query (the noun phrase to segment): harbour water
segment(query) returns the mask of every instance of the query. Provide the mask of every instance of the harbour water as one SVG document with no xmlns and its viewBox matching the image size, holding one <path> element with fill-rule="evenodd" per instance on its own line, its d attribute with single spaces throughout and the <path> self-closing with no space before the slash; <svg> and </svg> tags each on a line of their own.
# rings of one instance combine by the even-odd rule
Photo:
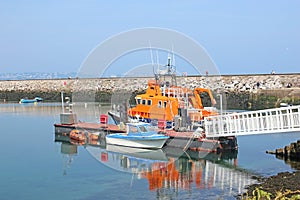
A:
<svg viewBox="0 0 300 200">
<path fill-rule="evenodd" d="M 300 139 L 300 132 L 292 133 L 246 136 L 238 137 L 239 150 L 237 154 L 210 154 L 203 152 L 183 152 L 179 149 L 166 149 L 154 151 L 147 151 L 136 149 L 128 149 L 97 145 L 79 145 L 63 142 L 55 137 L 53 124 L 59 122 L 59 115 L 61 111 L 60 104 L 53 104 L 41 103 L 36 105 L 32 104 L 25 105 L 17 104 L 0 104 L 1 137 L 0 146 L 1 155 L 0 176 L 0 199 L 132 199 L 235 199 L 238 194 L 242 192 L 245 186 L 256 181 L 250 178 L 254 175 L 270 176 L 283 171 L 294 171 L 291 167 L 283 161 L 265 153 L 266 150 L 273 150 Z M 102 106 L 100 112 L 105 112 L 109 107 Z M 89 109 L 86 105 L 81 109 Z M 93 118 L 97 117 L 97 113 Z"/>
</svg>

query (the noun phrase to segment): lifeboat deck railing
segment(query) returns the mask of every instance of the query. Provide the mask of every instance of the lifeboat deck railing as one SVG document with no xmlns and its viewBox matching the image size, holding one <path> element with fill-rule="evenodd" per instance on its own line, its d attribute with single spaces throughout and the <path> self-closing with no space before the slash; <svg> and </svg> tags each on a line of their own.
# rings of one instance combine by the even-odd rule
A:
<svg viewBox="0 0 300 200">
<path fill-rule="evenodd" d="M 296 106 L 293 106 L 262 110 L 255 111 L 251 111 L 235 113 L 221 115 L 208 117 L 204 118 L 204 122 L 205 132 L 207 137 L 216 137 L 235 136 L 244 135 L 261 134 L 285 132 L 289 132 L 300 131 L 300 105 Z"/>
</svg>

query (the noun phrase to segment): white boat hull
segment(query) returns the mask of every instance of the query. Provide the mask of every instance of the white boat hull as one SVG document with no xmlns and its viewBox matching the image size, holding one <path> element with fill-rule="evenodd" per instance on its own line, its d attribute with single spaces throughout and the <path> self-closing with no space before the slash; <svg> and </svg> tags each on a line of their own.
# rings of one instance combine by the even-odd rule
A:
<svg viewBox="0 0 300 200">
<path fill-rule="evenodd" d="M 150 149 L 140 148 L 136 148 L 121 146 L 107 144 L 106 146 L 106 150 L 109 152 L 118 153 L 124 155 L 132 156 L 140 159 L 155 160 L 164 161 L 168 161 L 168 159 L 163 150 L 161 149 Z"/>
<path fill-rule="evenodd" d="M 167 138 L 149 140 L 138 140 L 126 139 L 118 138 L 106 137 L 106 143 L 109 144 L 123 146 L 138 148 L 156 149 L 159 149 L 163 147 L 167 139 Z"/>
</svg>

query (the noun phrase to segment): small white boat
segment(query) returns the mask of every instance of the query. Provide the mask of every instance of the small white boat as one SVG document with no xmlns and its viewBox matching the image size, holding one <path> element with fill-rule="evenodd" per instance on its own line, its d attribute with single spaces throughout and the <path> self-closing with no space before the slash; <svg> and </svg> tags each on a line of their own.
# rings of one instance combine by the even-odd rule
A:
<svg viewBox="0 0 300 200">
<path fill-rule="evenodd" d="M 139 123 L 128 123 L 127 125 L 127 129 L 126 133 L 122 133 L 110 134 L 106 136 L 106 143 L 108 144 L 124 146 L 137 148 L 158 149 L 162 148 L 169 137 L 162 134 L 158 134 L 153 127 L 149 124 L 141 122 L 137 122 Z"/>
</svg>

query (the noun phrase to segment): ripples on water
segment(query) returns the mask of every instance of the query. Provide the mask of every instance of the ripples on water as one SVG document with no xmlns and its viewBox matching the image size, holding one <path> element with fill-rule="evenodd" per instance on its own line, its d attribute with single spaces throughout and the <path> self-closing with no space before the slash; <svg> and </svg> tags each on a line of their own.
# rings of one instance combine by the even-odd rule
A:
<svg viewBox="0 0 300 200">
<path fill-rule="evenodd" d="M 265 150 L 270 150 L 281 147 L 299 138 L 300 133 L 293 133 L 238 137 L 239 152 L 234 154 L 227 153 L 219 154 L 191 151 L 183 152 L 179 149 L 173 148 L 165 148 L 161 150 L 148 150 L 109 146 L 100 141 L 94 144 L 87 144 L 83 145 L 72 143 L 66 138 L 59 137 L 54 134 L 53 124 L 59 122 L 59 114 L 63 111 L 59 104 L 52 104 L 42 103 L 36 105 L 0 104 L 0 117 L 2 130 L 1 149 L 2 154 L 0 169 L 1 176 L 0 187 L 0 193 L 1 199 L 143 199 L 234 199 L 237 194 L 241 193 L 246 185 L 255 182 L 251 179 L 251 175 L 272 175 L 281 171 L 292 170 L 289 165 L 271 155 L 265 154 Z M 98 121 L 100 113 L 105 113 L 110 106 L 88 105 L 83 104 L 73 108 L 81 120 Z"/>
</svg>

